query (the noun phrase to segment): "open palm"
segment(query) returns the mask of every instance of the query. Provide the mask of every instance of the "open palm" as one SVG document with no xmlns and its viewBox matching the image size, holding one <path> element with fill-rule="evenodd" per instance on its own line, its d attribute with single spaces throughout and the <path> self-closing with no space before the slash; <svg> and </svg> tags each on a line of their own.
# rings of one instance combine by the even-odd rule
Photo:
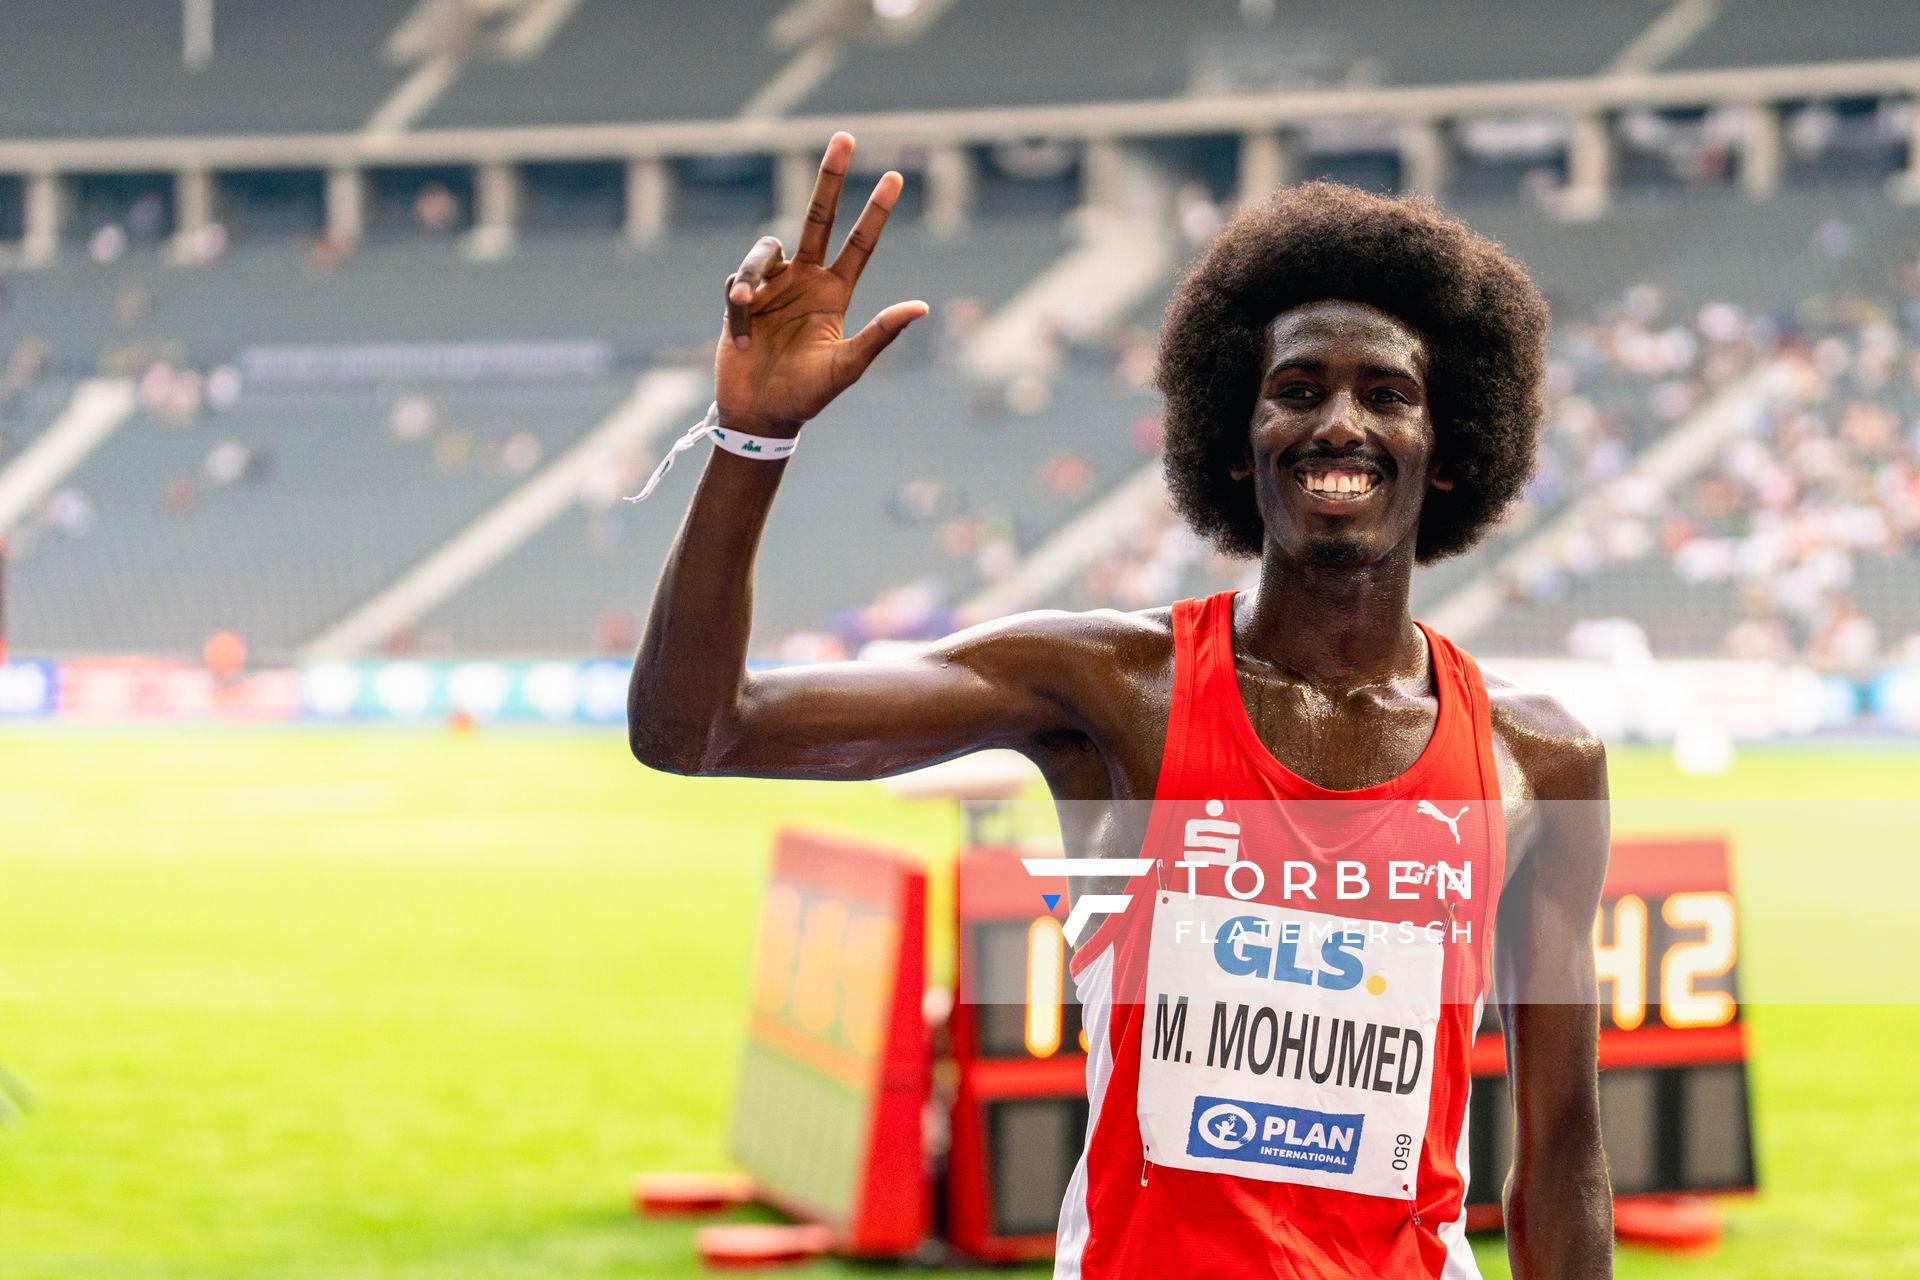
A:
<svg viewBox="0 0 1920 1280">
<path fill-rule="evenodd" d="M 717 399 L 722 423 L 756 433 L 790 436 L 855 381 L 898 334 L 929 309 L 923 301 L 902 302 L 888 307 L 851 338 L 844 337 L 845 315 L 854 289 L 902 187 L 901 175 L 890 171 L 880 179 L 834 262 L 824 265 L 834 217 L 855 140 L 838 132 L 827 146 L 796 253 L 787 260 L 781 242 L 771 236 L 761 237 L 726 284 L 727 311 L 715 363 Z"/>
</svg>

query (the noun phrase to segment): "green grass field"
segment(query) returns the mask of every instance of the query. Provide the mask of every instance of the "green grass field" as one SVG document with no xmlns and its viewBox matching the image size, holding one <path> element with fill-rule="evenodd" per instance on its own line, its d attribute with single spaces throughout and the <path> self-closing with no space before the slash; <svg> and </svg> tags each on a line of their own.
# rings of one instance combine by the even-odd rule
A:
<svg viewBox="0 0 1920 1280">
<path fill-rule="evenodd" d="M 12 1280 L 293 1280 L 694 1276 L 690 1226 L 636 1221 L 624 1201 L 634 1170 L 721 1167 L 751 918 L 772 830 L 784 820 L 854 832 L 942 857 L 958 833 L 945 807 L 902 802 L 876 787 L 675 780 L 633 766 L 618 734 L 44 730 L 0 732 L 0 1059 L 35 1090 L 33 1114 L 0 1134 L 0 1276 Z M 1750 1009 L 1764 1194 L 1728 1207 L 1727 1243 L 1707 1259 L 1622 1253 L 1621 1276 L 1851 1277 L 1920 1275 L 1920 1111 L 1912 1082 L 1920 1016 L 1901 984 L 1920 983 L 1920 870 L 1910 806 L 1885 803 L 1913 792 L 1914 753 L 1756 752 L 1710 783 L 1680 778 L 1657 751 L 1615 752 L 1620 827 L 1728 828 L 1738 842 L 1749 988 L 1787 1000 Z M 1506 1274 L 1498 1240 L 1481 1247 L 1488 1275 Z M 825 1263 L 806 1276 L 873 1274 Z"/>
</svg>

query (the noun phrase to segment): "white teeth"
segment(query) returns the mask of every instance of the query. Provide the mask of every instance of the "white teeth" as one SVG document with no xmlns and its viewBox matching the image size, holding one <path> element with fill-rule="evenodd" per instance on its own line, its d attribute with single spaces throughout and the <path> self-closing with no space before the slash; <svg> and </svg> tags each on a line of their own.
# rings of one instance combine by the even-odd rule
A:
<svg viewBox="0 0 1920 1280">
<path fill-rule="evenodd" d="M 1301 477 L 1301 483 L 1310 493 L 1329 496 L 1363 495 L 1371 491 L 1377 483 L 1377 479 L 1372 473 L 1338 472 L 1309 472 Z"/>
</svg>

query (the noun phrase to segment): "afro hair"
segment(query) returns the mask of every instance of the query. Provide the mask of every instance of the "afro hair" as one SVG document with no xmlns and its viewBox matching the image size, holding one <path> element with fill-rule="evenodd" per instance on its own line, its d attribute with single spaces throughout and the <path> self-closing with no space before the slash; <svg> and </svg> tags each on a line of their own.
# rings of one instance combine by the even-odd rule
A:
<svg viewBox="0 0 1920 1280">
<path fill-rule="evenodd" d="M 1243 463 L 1272 320 L 1293 307 L 1325 299 L 1364 303 L 1398 318 L 1425 338 L 1429 359 L 1427 387 L 1439 471 L 1454 486 L 1426 493 L 1415 546 L 1419 563 L 1436 561 L 1471 547 L 1505 511 L 1532 473 L 1544 405 L 1541 392 L 1549 308 L 1523 267 L 1497 245 L 1417 196 L 1386 198 L 1325 181 L 1286 188 L 1234 217 L 1180 281 L 1166 309 L 1155 379 L 1165 399 L 1165 472 L 1175 506 L 1193 529 L 1229 555 L 1259 556 L 1265 539 L 1252 482 L 1233 479 L 1228 470 Z"/>
</svg>

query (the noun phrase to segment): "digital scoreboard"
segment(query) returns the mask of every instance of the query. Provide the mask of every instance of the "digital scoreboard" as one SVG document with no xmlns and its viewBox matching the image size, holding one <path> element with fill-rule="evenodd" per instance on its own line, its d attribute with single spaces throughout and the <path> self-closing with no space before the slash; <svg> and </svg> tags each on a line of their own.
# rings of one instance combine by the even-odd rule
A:
<svg viewBox="0 0 1920 1280">
<path fill-rule="evenodd" d="M 849 1253 L 907 1252 L 927 1230 L 963 1254 L 996 1262 L 1049 1256 L 1066 1186 L 1085 1142 L 1085 1046 L 1059 916 L 1044 900 L 1066 886 L 1029 876 L 1011 848 L 968 849 L 956 865 L 954 967 L 957 995 L 946 1021 L 947 1052 L 935 1070 L 933 1037 L 919 1022 L 925 883 L 920 869 L 903 859 L 797 836 L 783 836 L 762 914 L 749 1047 L 734 1135 L 743 1166 L 768 1187 L 768 1200 L 834 1226 Z M 1602 1011 L 1600 1092 L 1603 1132 L 1617 1197 L 1749 1190 L 1755 1183 L 1744 1030 L 1737 997 L 1738 921 L 1726 844 L 1718 840 L 1616 841 L 1594 932 Z M 1474 1087 L 1469 1117 L 1469 1225 L 1494 1227 L 1513 1144 L 1503 1042 L 1491 1008 L 1473 1046 Z M 921 1108 L 945 1120 L 945 1152 L 923 1145 Z"/>
<path fill-rule="evenodd" d="M 1616 1197 L 1751 1190 L 1756 1184 L 1748 1088 L 1746 1037 L 1737 996 L 1738 922 L 1726 842 L 1719 840 L 1614 842 L 1593 935 L 1601 1011 L 1599 1094 L 1603 1135 Z M 1474 1087 L 1469 1112 L 1469 1223 L 1477 1227 L 1498 1225 L 1500 1188 L 1512 1154 L 1512 1121 L 1505 1077 L 1504 1045 L 1491 1007 L 1473 1050 Z"/>
<path fill-rule="evenodd" d="M 1035 911 L 1047 895 L 1065 894 L 1064 878 L 1032 878 L 1012 852 L 982 849 L 965 852 L 956 869 L 957 996 L 950 1020 L 955 1089 L 951 1114 L 952 1143 L 944 1189 L 949 1241 L 974 1257 L 995 1261 L 1050 1256 L 1065 1186 L 1084 1143 L 1089 1111 L 1085 1090 L 1086 1042 L 1067 964 L 1069 951 L 1059 918 Z"/>
<path fill-rule="evenodd" d="M 749 995 L 749 1025 L 733 1122 L 731 1153 L 770 1204 L 833 1229 L 835 1248 L 851 1254 L 891 1255 L 911 1251 L 927 1234 L 929 1209 L 922 1141 L 922 1111 L 930 1091 L 931 1049 L 922 1010 L 925 985 L 926 877 L 918 866 L 887 852 L 789 831 L 779 836 L 770 880 L 762 899 Z"/>
</svg>

